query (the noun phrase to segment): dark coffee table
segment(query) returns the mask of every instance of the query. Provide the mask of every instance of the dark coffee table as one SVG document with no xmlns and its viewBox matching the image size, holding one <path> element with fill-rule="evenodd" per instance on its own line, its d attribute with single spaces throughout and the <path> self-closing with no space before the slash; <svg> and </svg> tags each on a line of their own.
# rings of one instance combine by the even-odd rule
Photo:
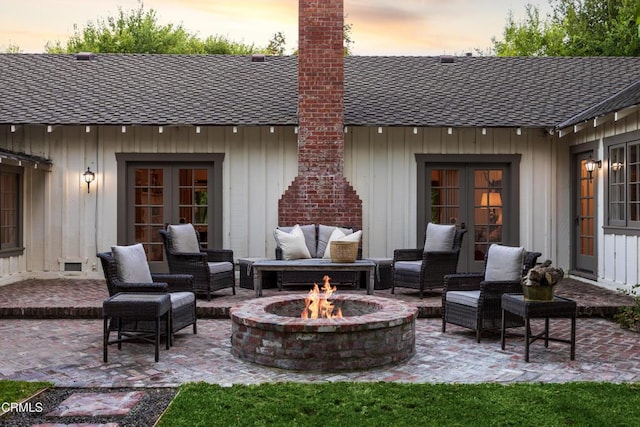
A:
<svg viewBox="0 0 640 427">
<path fill-rule="evenodd" d="M 549 341 L 568 343 L 571 347 L 570 354 L 570 359 L 575 361 L 575 339 L 576 317 L 577 306 L 575 301 L 562 297 L 554 296 L 553 301 L 526 301 L 523 294 L 504 294 L 501 301 L 502 309 L 501 348 L 505 350 L 505 311 L 521 317 L 525 320 L 525 361 L 529 363 L 529 348 L 531 343 L 541 338 L 545 340 L 545 347 L 548 347 Z M 549 318 L 571 318 L 571 336 L 570 340 L 562 339 L 549 336 Z M 530 318 L 545 318 L 545 327 L 542 333 L 531 336 Z"/>
<path fill-rule="evenodd" d="M 376 265 L 373 261 L 367 260 L 357 260 L 351 263 L 335 263 L 327 259 L 304 259 L 300 260 L 259 260 L 254 262 L 252 266 L 254 277 L 254 289 L 256 298 L 262 296 L 262 276 L 264 271 L 354 271 L 352 272 L 363 271 L 367 273 L 367 282 L 366 291 L 368 295 L 372 295 L 374 290 L 375 274 Z"/>
</svg>

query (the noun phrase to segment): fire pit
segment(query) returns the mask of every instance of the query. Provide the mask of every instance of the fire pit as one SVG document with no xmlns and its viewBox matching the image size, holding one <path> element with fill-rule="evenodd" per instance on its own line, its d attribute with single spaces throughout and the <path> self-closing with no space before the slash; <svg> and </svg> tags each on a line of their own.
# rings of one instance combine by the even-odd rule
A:
<svg viewBox="0 0 640 427">
<path fill-rule="evenodd" d="M 231 309 L 232 329 L 232 353 L 241 359 L 263 365 L 286 369 L 312 371 L 338 371 L 368 369 L 403 362 L 415 354 L 415 319 L 418 312 L 417 308 L 395 300 L 367 295 L 348 294 L 331 296 L 331 303 L 342 312 L 342 317 L 307 319 L 299 317 L 305 306 L 305 296 L 288 294 L 255 299 Z"/>
</svg>

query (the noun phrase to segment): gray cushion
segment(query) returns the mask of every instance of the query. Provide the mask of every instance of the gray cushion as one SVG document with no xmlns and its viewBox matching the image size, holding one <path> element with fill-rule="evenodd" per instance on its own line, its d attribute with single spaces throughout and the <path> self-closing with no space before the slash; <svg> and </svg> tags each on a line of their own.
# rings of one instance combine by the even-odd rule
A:
<svg viewBox="0 0 640 427">
<path fill-rule="evenodd" d="M 479 302 L 480 292 L 479 290 L 473 290 L 471 291 L 450 291 L 446 293 L 446 301 L 472 307 L 477 307 Z"/>
<path fill-rule="evenodd" d="M 176 225 L 169 225 L 167 230 L 171 237 L 173 245 L 173 251 L 181 253 L 200 253 L 200 247 L 196 236 L 195 229 L 192 224 L 178 224 Z"/>
<path fill-rule="evenodd" d="M 316 228 L 315 224 L 308 224 L 306 225 L 299 226 L 303 233 L 306 245 L 309 251 L 310 257 L 315 258 L 317 253 L 316 242 Z M 289 227 L 277 227 L 279 229 L 290 234 L 295 226 Z"/>
<path fill-rule="evenodd" d="M 455 225 L 444 225 L 431 223 L 427 223 L 427 228 L 424 249 L 425 252 L 437 252 L 452 251 L 455 234 Z"/>
<path fill-rule="evenodd" d="M 208 265 L 210 273 L 212 274 L 230 271 L 234 268 L 233 264 L 230 262 L 208 262 Z"/>
<path fill-rule="evenodd" d="M 419 274 L 421 269 L 422 263 L 421 259 L 417 261 L 399 261 L 395 263 L 394 268 L 398 271 L 411 272 Z"/>
<path fill-rule="evenodd" d="M 484 281 L 519 281 L 522 277 L 525 251 L 523 247 L 513 247 L 494 244 L 489 247 L 487 258 Z"/>
<path fill-rule="evenodd" d="M 126 283 L 151 283 L 153 282 L 142 243 L 128 246 L 113 246 L 111 249 L 117 264 L 117 275 L 120 280 Z"/>
<path fill-rule="evenodd" d="M 195 303 L 195 296 L 193 292 L 174 292 L 169 294 L 171 301 L 172 309 L 180 308 L 181 307 Z"/>
<path fill-rule="evenodd" d="M 318 244 L 316 256 L 318 258 L 323 258 L 328 244 L 331 236 L 334 230 L 338 228 L 346 235 L 352 234 L 354 230 L 346 228 L 332 226 L 328 226 L 320 224 L 319 226 L 318 239 Z"/>
</svg>

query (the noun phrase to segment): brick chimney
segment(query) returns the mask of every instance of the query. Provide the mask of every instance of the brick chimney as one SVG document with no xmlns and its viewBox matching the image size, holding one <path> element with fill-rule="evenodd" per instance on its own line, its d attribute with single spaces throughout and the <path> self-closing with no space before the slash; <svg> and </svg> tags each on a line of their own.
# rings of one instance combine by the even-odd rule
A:
<svg viewBox="0 0 640 427">
<path fill-rule="evenodd" d="M 299 0 L 298 92 L 298 117 L 299 121 L 298 144 L 298 175 L 280 199 L 278 206 L 278 224 L 284 226 L 289 225 L 315 223 L 350 226 L 362 229 L 362 203 L 355 191 L 344 176 L 344 125 L 343 121 L 344 95 L 344 54 L 343 39 L 344 9 L 342 0 Z"/>
</svg>

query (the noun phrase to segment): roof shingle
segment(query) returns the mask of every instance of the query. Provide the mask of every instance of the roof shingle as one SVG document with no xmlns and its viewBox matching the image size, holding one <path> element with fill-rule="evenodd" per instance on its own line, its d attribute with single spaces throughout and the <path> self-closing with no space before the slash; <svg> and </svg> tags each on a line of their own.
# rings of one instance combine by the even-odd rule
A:
<svg viewBox="0 0 640 427">
<path fill-rule="evenodd" d="M 0 59 L 0 123 L 15 124 L 38 123 L 46 124 L 115 125 L 297 125 L 297 56 L 267 57 L 266 62 L 253 62 L 246 56 L 198 55 L 96 54 L 94 61 L 76 60 L 75 55 L 39 54 L 1 54 Z M 345 125 L 419 126 L 554 127 L 599 104 L 640 80 L 640 58 L 630 57 L 457 57 L 453 63 L 441 63 L 438 57 L 370 57 L 350 56 L 345 58 Z"/>
</svg>

